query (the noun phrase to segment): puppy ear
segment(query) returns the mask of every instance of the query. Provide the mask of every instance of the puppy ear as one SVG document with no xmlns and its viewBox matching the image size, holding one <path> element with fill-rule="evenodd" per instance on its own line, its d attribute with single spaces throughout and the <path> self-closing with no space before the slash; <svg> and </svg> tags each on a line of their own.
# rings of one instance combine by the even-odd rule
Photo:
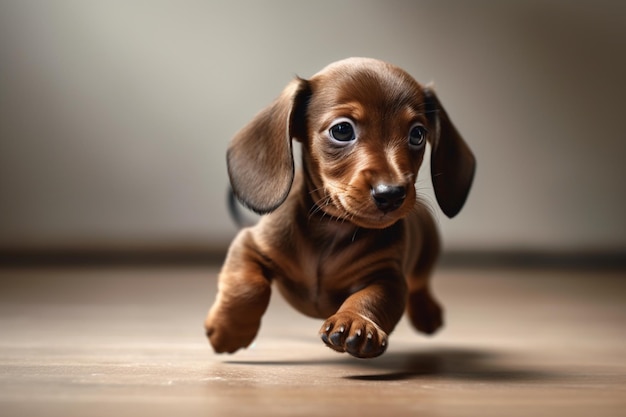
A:
<svg viewBox="0 0 626 417">
<path fill-rule="evenodd" d="M 305 108 L 310 89 L 307 81 L 297 78 L 290 83 L 276 100 L 258 114 L 234 136 L 227 152 L 228 171 L 232 188 L 235 194 L 247 207 L 260 214 L 271 212 L 283 203 L 289 193 L 294 177 L 294 163 L 291 138 L 296 137 L 303 140 L 306 133 L 306 119 Z"/>
<path fill-rule="evenodd" d="M 435 134 L 431 136 L 431 175 L 435 193 L 439 206 L 448 217 L 454 217 L 464 205 L 473 181 L 476 164 L 475 157 L 450 120 L 448 115 L 435 94 L 430 88 L 425 88 L 425 95 L 427 106 L 427 114 L 435 126 Z"/>
</svg>

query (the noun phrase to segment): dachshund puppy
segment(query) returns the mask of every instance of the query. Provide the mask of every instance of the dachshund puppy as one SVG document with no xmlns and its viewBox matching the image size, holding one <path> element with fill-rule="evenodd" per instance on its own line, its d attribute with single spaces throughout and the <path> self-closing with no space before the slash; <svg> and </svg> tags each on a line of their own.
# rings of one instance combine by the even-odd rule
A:
<svg viewBox="0 0 626 417">
<path fill-rule="evenodd" d="M 206 332 L 215 351 L 232 353 L 249 345 L 255 337 L 269 302 L 272 282 L 295 309 L 306 315 L 325 320 L 320 331 L 321 338 L 328 347 L 361 358 L 375 357 L 385 352 L 389 336 L 405 310 L 415 329 L 427 334 L 435 332 L 442 324 L 442 309 L 431 293 L 428 278 L 439 251 L 438 231 L 429 210 L 416 195 L 415 182 L 428 142 L 431 148 L 431 175 L 437 202 L 447 217 L 455 216 L 463 206 L 472 184 L 476 159 L 451 122 L 433 91 L 421 85 L 400 68 L 377 60 L 361 58 L 351 58 L 331 64 L 308 80 L 297 78 L 290 83 L 278 98 L 235 135 L 227 153 L 228 170 L 233 191 L 244 204 L 258 213 L 265 214 L 255 226 L 241 230 L 233 242 L 219 276 L 217 297 L 205 321 Z M 294 174 L 293 139 L 302 143 L 302 168 Z"/>
</svg>

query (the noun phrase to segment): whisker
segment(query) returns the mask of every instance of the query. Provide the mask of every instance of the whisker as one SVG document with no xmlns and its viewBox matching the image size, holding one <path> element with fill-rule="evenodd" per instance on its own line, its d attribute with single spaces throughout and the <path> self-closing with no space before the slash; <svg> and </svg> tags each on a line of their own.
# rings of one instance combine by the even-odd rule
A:
<svg viewBox="0 0 626 417">
<path fill-rule="evenodd" d="M 318 187 L 318 188 L 310 190 L 309 189 L 309 194 L 312 194 L 316 192 L 325 189 L 322 187 Z"/>
<path fill-rule="evenodd" d="M 330 200 L 331 202 L 330 196 L 326 195 L 325 195 L 317 201 L 314 202 L 312 207 L 309 209 L 308 216 L 309 220 L 316 214 L 321 211 L 322 211 L 322 219 L 325 217 L 326 213 L 323 209 L 324 206 L 326 206 L 330 205 Z"/>
<path fill-rule="evenodd" d="M 354 243 L 356 239 L 357 232 L 359 231 L 359 227 L 355 227 L 355 230 L 352 236 L 351 242 Z"/>
<path fill-rule="evenodd" d="M 432 196 L 423 194 L 424 193 L 420 193 L 416 195 L 416 200 L 421 206 L 425 208 L 437 223 L 440 223 L 439 211 L 436 209 L 436 205 L 432 198 Z M 417 211 L 418 207 L 416 204 L 415 211 Z"/>
</svg>

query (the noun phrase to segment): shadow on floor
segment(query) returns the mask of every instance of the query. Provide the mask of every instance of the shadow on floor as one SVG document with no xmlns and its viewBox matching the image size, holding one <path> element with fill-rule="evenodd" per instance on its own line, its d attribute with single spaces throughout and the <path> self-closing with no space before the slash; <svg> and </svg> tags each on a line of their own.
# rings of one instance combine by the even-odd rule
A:
<svg viewBox="0 0 626 417">
<path fill-rule="evenodd" d="M 556 375 L 538 370 L 513 366 L 514 359 L 505 354 L 491 351 L 462 348 L 448 348 L 446 349 L 433 349 L 428 351 L 392 352 L 376 361 L 370 361 L 360 365 L 371 369 L 377 372 L 372 374 L 349 376 L 349 379 L 378 381 L 383 380 L 399 380 L 420 378 L 426 376 L 431 377 L 435 376 L 447 379 L 472 380 L 490 382 L 542 381 L 555 378 Z"/>
<path fill-rule="evenodd" d="M 269 361 L 227 361 L 231 364 L 269 366 L 318 366 L 323 365 L 349 367 L 354 367 L 358 373 L 344 377 L 348 379 L 367 381 L 394 381 L 437 377 L 442 379 L 471 380 L 490 382 L 521 382 L 544 381 L 559 378 L 556 374 L 520 366 L 514 366 L 515 360 L 514 356 L 505 353 L 471 348 L 440 348 L 427 350 L 398 352 L 387 352 L 381 358 L 362 360 L 346 356 L 325 360 Z"/>
</svg>

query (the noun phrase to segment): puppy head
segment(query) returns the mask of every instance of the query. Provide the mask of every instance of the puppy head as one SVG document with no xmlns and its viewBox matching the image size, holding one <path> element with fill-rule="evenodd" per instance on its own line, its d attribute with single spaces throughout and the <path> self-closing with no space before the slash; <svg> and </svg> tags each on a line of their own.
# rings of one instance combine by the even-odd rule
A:
<svg viewBox="0 0 626 417">
<path fill-rule="evenodd" d="M 272 211 L 285 200 L 293 180 L 293 158 L 290 139 L 295 138 L 303 143 L 303 167 L 311 196 L 320 209 L 332 216 L 350 221 L 361 227 L 376 228 L 388 227 L 411 211 L 416 200 L 414 184 L 424 155 L 426 143 L 430 141 L 432 178 L 438 203 L 446 215 L 451 217 L 457 214 L 465 202 L 473 177 L 475 162 L 473 155 L 452 124 L 433 92 L 423 87 L 400 68 L 372 59 L 352 58 L 331 64 L 309 80 L 295 79 L 274 102 L 260 113 L 234 137 L 228 152 L 229 175 L 236 195 L 253 210 L 262 213 Z"/>
</svg>

